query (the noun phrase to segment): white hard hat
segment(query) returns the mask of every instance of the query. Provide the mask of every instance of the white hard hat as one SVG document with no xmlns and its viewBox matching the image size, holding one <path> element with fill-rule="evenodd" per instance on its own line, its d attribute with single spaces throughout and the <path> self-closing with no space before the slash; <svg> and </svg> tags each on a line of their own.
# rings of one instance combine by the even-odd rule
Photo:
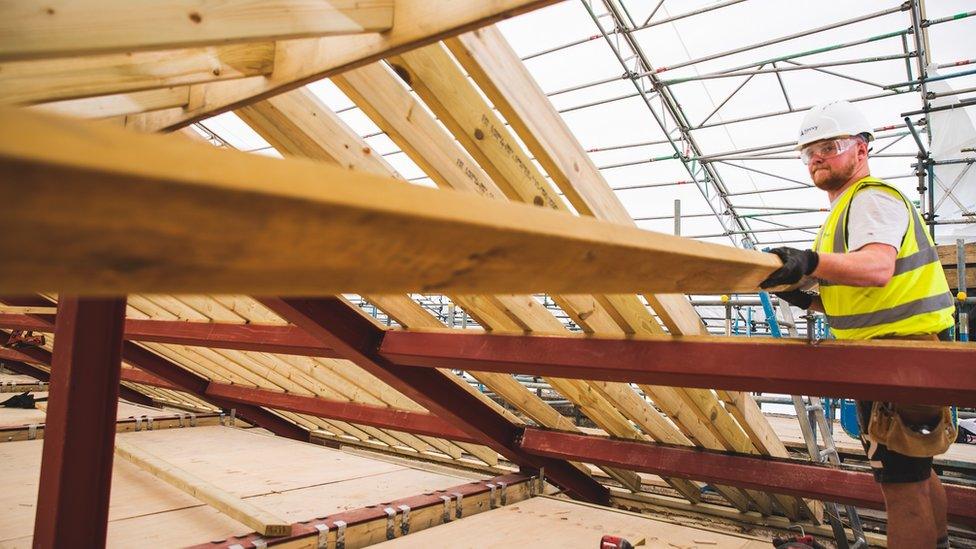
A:
<svg viewBox="0 0 976 549">
<path fill-rule="evenodd" d="M 797 146 L 797 150 L 801 149 L 811 143 L 828 138 L 866 134 L 868 141 L 874 140 L 873 128 L 863 114 L 848 101 L 838 100 L 818 105 L 812 108 L 806 113 L 800 126 Z"/>
</svg>

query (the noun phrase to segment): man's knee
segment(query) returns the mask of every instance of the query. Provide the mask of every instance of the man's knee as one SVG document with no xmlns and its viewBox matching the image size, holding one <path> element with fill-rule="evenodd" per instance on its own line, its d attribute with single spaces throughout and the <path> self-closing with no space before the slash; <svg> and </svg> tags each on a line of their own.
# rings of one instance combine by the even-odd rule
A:
<svg viewBox="0 0 976 549">
<path fill-rule="evenodd" d="M 930 482 L 927 478 L 926 480 L 917 482 L 881 483 L 880 485 L 888 506 L 905 503 L 916 506 L 923 502 L 927 502 L 930 496 Z"/>
</svg>

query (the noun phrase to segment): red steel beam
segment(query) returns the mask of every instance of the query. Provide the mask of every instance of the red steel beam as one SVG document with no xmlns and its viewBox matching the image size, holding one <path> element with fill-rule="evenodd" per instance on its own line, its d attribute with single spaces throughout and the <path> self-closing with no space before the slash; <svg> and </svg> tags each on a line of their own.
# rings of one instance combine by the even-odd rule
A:
<svg viewBox="0 0 976 549">
<path fill-rule="evenodd" d="M 125 298 L 82 299 L 61 296 L 55 332 L 56 343 L 51 370 L 51 381 L 45 428 L 33 541 L 33 546 L 47 548 L 104 547 L 106 539 L 119 392 L 122 334 L 125 315 Z"/>
<path fill-rule="evenodd" d="M 236 403 L 257 404 L 271 408 L 364 425 L 465 442 L 481 443 L 463 431 L 432 414 L 349 402 L 338 401 L 222 383 L 211 382 L 206 389 L 207 396 L 222 398 Z"/>
<path fill-rule="evenodd" d="M 191 322 L 156 320 L 126 319 L 124 340 L 137 341 L 285 354 L 334 358 L 339 358 L 334 351 L 313 338 L 296 326 L 245 325 L 222 323 Z M 50 331 L 55 315 L 43 314 L 32 314 L 0 313 L 0 328 L 19 330 Z"/>
<path fill-rule="evenodd" d="M 976 404 L 976 378 L 968 371 L 976 350 L 961 344 L 920 344 L 908 347 L 902 342 L 877 343 L 823 342 L 815 346 L 797 341 L 713 338 L 615 340 L 550 336 L 502 336 L 477 334 L 412 333 L 391 331 L 385 338 L 381 352 L 393 362 L 414 366 L 433 366 L 512 373 L 522 373 L 603 380 L 642 382 L 664 385 L 789 393 L 808 392 L 879 400 L 966 405 Z M 336 357 L 338 353 L 296 326 L 260 326 L 144 320 L 127 320 L 125 337 L 130 340 L 315 356 Z M 0 314 L 0 327 L 40 330 L 51 329 L 43 315 Z M 849 363 L 865 364 L 863 368 L 846 368 Z"/>
<path fill-rule="evenodd" d="M 226 409 L 235 408 L 239 417 L 248 422 L 266 429 L 279 436 L 307 442 L 311 439 L 309 431 L 262 408 L 260 401 L 252 405 L 237 403 L 221 398 L 205 395 L 209 381 L 131 342 L 123 342 L 122 355 L 126 362 L 139 369 L 126 369 L 121 372 L 121 378 L 128 381 L 187 392 L 209 402 L 218 407 Z M 28 348 L 15 350 L 0 348 L 0 359 L 24 362 L 35 362 L 51 366 L 51 355 L 47 350 L 36 348 Z M 0 330 L 0 337 L 4 337 L 7 333 Z M 132 391 L 123 386 L 122 391 Z"/>
<path fill-rule="evenodd" d="M 0 359 L 6 367 L 23 375 L 27 375 L 48 383 L 50 377 L 49 373 L 30 364 L 31 362 L 44 364 L 49 366 L 51 362 L 50 355 L 46 350 L 40 349 L 44 353 L 39 355 L 30 349 L 15 350 L 0 347 Z M 157 407 L 155 401 L 148 396 L 125 386 L 119 386 L 120 397 L 130 402 L 151 407 Z M 5 341 L 10 334 L 0 329 L 0 340 Z"/>
<path fill-rule="evenodd" d="M 266 429 L 277 435 L 306 442 L 310 441 L 310 432 L 257 405 L 235 404 L 227 400 L 206 395 L 208 380 L 197 375 L 164 358 L 149 351 L 131 342 L 124 342 L 123 347 L 123 357 L 125 361 L 172 384 L 184 391 L 194 395 L 224 409 L 236 408 L 238 416 L 248 422 Z"/>
<path fill-rule="evenodd" d="M 426 408 L 435 415 L 458 427 L 473 439 L 488 446 L 518 465 L 536 469 L 544 467 L 549 477 L 573 496 L 586 501 L 605 504 L 609 503 L 609 494 L 606 488 L 565 461 L 536 457 L 523 452 L 514 442 L 520 428 L 437 371 L 399 366 L 379 355 L 377 351 L 385 333 L 383 328 L 361 314 L 354 306 L 339 298 L 261 298 L 261 302 L 283 318 L 303 329 L 321 342 Z"/>
<path fill-rule="evenodd" d="M 128 367 L 123 367 L 121 371 L 121 380 L 127 382 L 140 384 L 160 388 L 178 391 L 184 390 L 179 386 L 155 375 L 138 368 Z"/>
<path fill-rule="evenodd" d="M 821 342 L 815 345 L 796 340 L 702 337 L 688 338 L 650 337 L 638 339 L 611 339 L 553 336 L 522 336 L 388 331 L 382 341 L 379 355 L 399 365 L 546 376 L 659 385 L 794 394 L 815 394 L 908 403 L 976 406 L 976 349 L 972 344 L 892 341 L 880 342 Z"/>
<path fill-rule="evenodd" d="M 685 446 L 674 446 L 531 428 L 526 428 L 519 443 L 522 449 L 533 454 L 556 458 L 572 459 L 604 466 L 618 467 L 662 476 L 683 478 L 848 504 L 877 509 L 885 509 L 881 490 L 871 474 L 828 467 L 804 461 L 766 457 L 758 457 L 699 449 Z M 976 489 L 946 484 L 949 520 L 976 525 Z"/>
</svg>

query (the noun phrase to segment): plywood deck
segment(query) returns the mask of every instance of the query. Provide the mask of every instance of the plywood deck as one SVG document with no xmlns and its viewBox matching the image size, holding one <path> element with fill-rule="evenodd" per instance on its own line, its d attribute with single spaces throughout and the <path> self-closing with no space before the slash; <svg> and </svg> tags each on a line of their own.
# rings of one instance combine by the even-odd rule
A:
<svg viewBox="0 0 976 549">
<path fill-rule="evenodd" d="M 415 533 L 380 545 L 384 549 L 428 548 L 433 547 L 472 548 L 552 547 L 593 549 L 599 546 L 600 538 L 605 534 L 619 535 L 634 543 L 644 538 L 646 548 L 677 549 L 708 548 L 768 548 L 770 542 L 748 537 L 708 531 L 648 518 L 637 514 L 548 497 L 537 497 L 528 500 Z"/>
<path fill-rule="evenodd" d="M 291 522 L 296 522 L 469 482 L 470 477 L 425 471 L 327 448 L 229 427 L 212 426 L 119 434 L 121 439 L 146 450 L 211 483 Z M 108 543 L 110 547 L 154 546 L 166 547 L 186 546 L 248 533 L 250 529 L 156 479 L 129 463 L 116 459 L 113 477 Z M 33 526 L 42 440 L 16 442 L 0 445 L 0 460 L 7 478 L 15 478 L 0 495 L 0 548 L 30 547 Z"/>
</svg>

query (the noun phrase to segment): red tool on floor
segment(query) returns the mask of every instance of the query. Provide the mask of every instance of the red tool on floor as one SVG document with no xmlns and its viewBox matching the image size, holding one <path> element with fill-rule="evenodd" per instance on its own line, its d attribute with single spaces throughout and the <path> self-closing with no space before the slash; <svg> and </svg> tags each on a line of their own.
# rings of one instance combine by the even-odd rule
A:
<svg viewBox="0 0 976 549">
<path fill-rule="evenodd" d="M 630 543 L 629 541 L 619 536 L 605 535 L 601 538 L 600 549 L 633 549 L 638 546 L 644 545 L 644 539 L 642 539 L 635 544 Z"/>
<path fill-rule="evenodd" d="M 773 546 L 778 549 L 826 549 L 823 545 L 818 542 L 810 535 L 803 535 L 787 538 L 779 538 L 777 537 L 773 539 Z"/>
</svg>

